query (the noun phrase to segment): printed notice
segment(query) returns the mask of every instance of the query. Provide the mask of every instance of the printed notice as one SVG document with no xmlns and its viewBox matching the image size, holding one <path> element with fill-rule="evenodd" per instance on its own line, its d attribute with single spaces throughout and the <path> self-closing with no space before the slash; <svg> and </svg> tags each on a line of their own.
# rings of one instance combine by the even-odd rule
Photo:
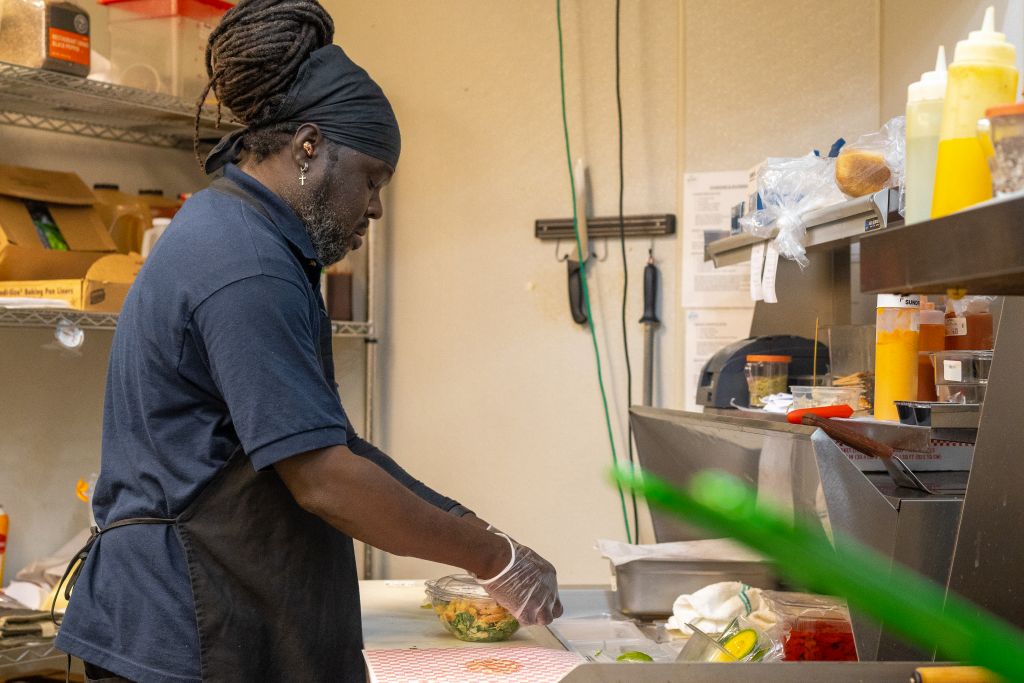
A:
<svg viewBox="0 0 1024 683">
<path fill-rule="evenodd" d="M 747 194 L 748 171 L 722 171 L 724 172 L 690 173 L 684 175 L 682 238 L 680 242 L 682 250 L 682 306 L 686 308 L 737 308 L 750 307 L 750 264 L 746 263 L 716 269 L 711 261 L 704 261 L 706 244 L 730 236 L 733 207 L 744 201 Z"/>
<path fill-rule="evenodd" d="M 684 369 L 685 373 L 685 409 L 692 411 L 699 410 L 696 400 L 702 369 L 709 359 L 722 348 L 736 341 L 748 338 L 753 314 L 752 307 L 727 309 L 694 309 L 685 311 Z"/>
</svg>

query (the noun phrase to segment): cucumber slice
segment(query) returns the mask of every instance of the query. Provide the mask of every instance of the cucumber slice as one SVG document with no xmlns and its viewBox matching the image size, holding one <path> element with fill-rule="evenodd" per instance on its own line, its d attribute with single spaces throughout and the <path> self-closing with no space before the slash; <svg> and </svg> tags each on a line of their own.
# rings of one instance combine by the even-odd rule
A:
<svg viewBox="0 0 1024 683">
<path fill-rule="evenodd" d="M 758 642 L 758 636 L 756 631 L 752 629 L 744 629 L 729 638 L 721 644 L 724 649 L 739 660 L 741 660 L 755 650 Z"/>
</svg>

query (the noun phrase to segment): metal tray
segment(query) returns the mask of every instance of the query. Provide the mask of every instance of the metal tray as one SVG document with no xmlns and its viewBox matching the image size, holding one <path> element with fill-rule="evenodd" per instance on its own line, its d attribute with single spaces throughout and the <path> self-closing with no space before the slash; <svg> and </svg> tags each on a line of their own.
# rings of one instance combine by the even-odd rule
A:
<svg viewBox="0 0 1024 683">
<path fill-rule="evenodd" d="M 671 615 L 674 602 L 680 595 L 692 593 L 708 585 L 725 581 L 739 581 L 758 588 L 769 589 L 777 588 L 778 583 L 771 564 L 759 562 L 704 561 L 683 561 L 638 559 L 614 568 L 617 587 L 616 593 L 620 612 L 631 617 L 644 618 L 663 618 Z"/>
</svg>

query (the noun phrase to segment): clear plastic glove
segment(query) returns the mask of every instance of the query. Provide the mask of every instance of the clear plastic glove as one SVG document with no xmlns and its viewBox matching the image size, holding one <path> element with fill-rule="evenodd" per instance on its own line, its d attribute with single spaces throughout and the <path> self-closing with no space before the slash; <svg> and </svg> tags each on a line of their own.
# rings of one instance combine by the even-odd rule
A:
<svg viewBox="0 0 1024 683">
<path fill-rule="evenodd" d="M 516 542 L 506 534 L 497 533 L 509 542 L 512 550 L 512 559 L 505 569 L 495 577 L 487 580 L 477 579 L 491 597 L 508 610 L 524 625 L 545 625 L 562 615 L 563 609 L 558 596 L 557 576 L 554 567 L 531 549 Z"/>
</svg>

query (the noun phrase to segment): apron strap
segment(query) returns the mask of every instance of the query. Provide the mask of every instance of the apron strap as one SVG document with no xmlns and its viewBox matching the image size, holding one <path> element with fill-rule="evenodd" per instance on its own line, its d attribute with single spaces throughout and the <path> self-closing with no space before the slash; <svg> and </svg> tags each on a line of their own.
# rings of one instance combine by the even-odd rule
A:
<svg viewBox="0 0 1024 683">
<path fill-rule="evenodd" d="M 55 608 L 62 586 L 65 600 L 69 600 L 72 590 L 80 575 L 89 552 L 99 537 L 110 530 L 131 525 L 152 524 L 174 524 L 176 519 L 139 517 L 140 518 L 129 518 L 112 523 L 102 530 L 95 526 L 90 528 L 90 537 L 86 543 L 72 558 L 57 587 L 51 606 L 51 619 L 55 625 L 58 624 L 55 613 Z"/>
</svg>

